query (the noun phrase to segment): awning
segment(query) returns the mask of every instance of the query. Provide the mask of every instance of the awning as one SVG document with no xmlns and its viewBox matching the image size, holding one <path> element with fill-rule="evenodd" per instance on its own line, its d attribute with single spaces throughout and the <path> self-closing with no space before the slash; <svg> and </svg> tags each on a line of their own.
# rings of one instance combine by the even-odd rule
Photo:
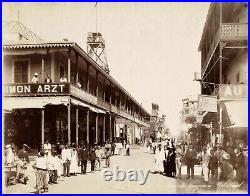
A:
<svg viewBox="0 0 250 196">
<path fill-rule="evenodd" d="M 92 106 L 89 106 L 89 109 L 94 112 L 96 113 L 100 113 L 105 114 L 107 113 L 103 110 Z"/>
<path fill-rule="evenodd" d="M 238 100 L 234 100 L 236 101 L 225 101 L 224 104 L 225 104 L 228 115 L 229 118 L 231 122 L 231 126 L 227 127 L 230 128 L 235 128 L 244 127 L 248 127 L 248 101 L 244 100 L 240 101 Z"/>
<path fill-rule="evenodd" d="M 75 105 L 77 105 L 87 108 L 91 107 L 89 105 L 84 103 L 81 101 L 79 101 L 75 99 L 71 99 L 71 103 Z"/>
<path fill-rule="evenodd" d="M 107 113 L 103 110 L 90 105 L 81 101 L 74 99 L 71 98 L 71 103 L 77 105 L 87 108 L 88 108 L 92 111 L 96 113 L 100 113 L 105 114 Z"/>
<path fill-rule="evenodd" d="M 38 108 L 42 108 L 47 105 L 62 105 L 60 104 L 67 105 L 68 103 L 68 98 L 66 97 L 9 97 L 3 99 L 3 108 L 4 110 L 8 110 L 10 111 L 14 109 L 21 109 Z"/>
</svg>

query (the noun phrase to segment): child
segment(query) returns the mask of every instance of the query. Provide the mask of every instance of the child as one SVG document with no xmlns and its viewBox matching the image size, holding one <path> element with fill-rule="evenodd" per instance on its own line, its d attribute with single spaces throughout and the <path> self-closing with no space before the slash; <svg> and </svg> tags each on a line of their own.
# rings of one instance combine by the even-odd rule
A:
<svg viewBox="0 0 250 196">
<path fill-rule="evenodd" d="M 130 146 L 129 141 L 126 145 L 126 156 L 130 156 Z"/>
<path fill-rule="evenodd" d="M 106 167 L 109 167 L 110 165 L 110 158 L 112 154 L 111 149 L 112 148 L 106 148 L 105 154 L 106 160 Z"/>
</svg>

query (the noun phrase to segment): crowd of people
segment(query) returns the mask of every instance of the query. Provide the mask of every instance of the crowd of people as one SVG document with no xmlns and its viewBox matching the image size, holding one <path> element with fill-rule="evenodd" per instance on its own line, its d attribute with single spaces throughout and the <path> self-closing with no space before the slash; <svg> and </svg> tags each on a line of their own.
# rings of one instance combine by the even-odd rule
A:
<svg viewBox="0 0 250 196">
<path fill-rule="evenodd" d="M 182 179 L 184 174 L 186 179 L 195 179 L 195 168 L 202 168 L 200 176 L 202 176 L 204 183 L 209 187 L 216 187 L 218 184 L 218 182 L 222 182 L 229 183 L 237 182 L 239 187 L 244 189 L 247 185 L 247 172 L 248 168 L 247 161 L 248 152 L 247 147 L 239 146 L 233 150 L 225 150 L 221 144 L 218 144 L 212 147 L 208 146 L 200 150 L 196 148 L 191 144 L 184 144 L 186 145 L 176 144 L 172 139 L 168 139 L 164 141 L 152 142 L 147 142 L 145 147 L 145 151 L 155 154 L 154 164 L 155 168 L 153 173 L 157 173 L 161 174 L 178 179 Z M 182 171 L 184 166 L 186 169 L 186 173 Z M 194 167 L 199 166 L 201 167 Z"/>
<path fill-rule="evenodd" d="M 175 162 L 176 156 L 176 150 L 173 139 L 167 139 L 167 140 L 156 142 L 149 142 L 151 141 L 146 142 L 146 151 L 155 154 L 154 161 L 154 169 L 153 174 L 157 174 L 158 173 L 166 176 L 175 178 L 176 176 L 176 166 Z"/>
<path fill-rule="evenodd" d="M 239 146 L 232 150 L 231 151 L 225 150 L 221 144 L 218 144 L 212 147 L 209 146 L 205 147 L 199 152 L 191 144 L 186 146 L 177 145 L 176 156 L 176 162 L 177 178 L 181 179 L 182 175 L 181 170 L 182 166 L 186 165 L 187 169 L 187 179 L 194 179 L 194 175 L 195 165 L 199 165 L 202 167 L 201 174 L 200 174 L 203 178 L 203 182 L 209 186 L 214 186 L 215 188 L 218 184 L 218 182 L 230 183 L 237 182 L 239 187 L 244 189 L 247 185 L 247 172 L 248 168 L 247 161 L 247 156 L 248 152 L 247 147 Z"/>
<path fill-rule="evenodd" d="M 42 148 L 38 153 L 32 166 L 36 174 L 36 189 L 38 193 L 44 192 L 48 192 L 48 184 L 57 184 L 59 178 L 69 177 L 78 175 L 76 174 L 86 175 L 88 170 L 92 173 L 106 167 L 110 167 L 110 157 L 113 155 L 121 155 L 121 151 L 120 147 L 112 142 L 107 141 L 103 146 L 97 145 L 89 146 L 83 142 L 77 148 L 74 143 L 70 145 L 63 145 L 58 143 L 55 146 L 50 144 L 49 141 L 46 141 Z M 5 168 L 15 168 L 15 174 L 11 176 L 9 175 L 6 176 L 6 186 L 13 184 L 20 183 L 26 184 L 29 179 L 26 173 L 27 165 L 30 163 L 29 152 L 31 150 L 28 145 L 24 144 L 22 149 L 17 152 L 16 148 L 13 144 L 9 144 L 5 146 Z M 125 155 L 130 156 L 130 146 L 128 142 L 125 147 L 126 151 Z M 89 164 L 91 168 L 87 168 Z"/>
<path fill-rule="evenodd" d="M 174 140 L 169 139 L 159 142 L 145 142 L 145 152 L 149 152 L 154 154 L 154 171 L 151 173 L 166 175 L 164 176 L 180 179 L 194 179 L 197 174 L 195 171 L 196 168 L 203 168 L 198 179 L 202 176 L 203 180 L 207 185 L 216 187 L 219 182 L 237 182 L 240 188 L 246 189 L 247 185 L 247 172 L 248 168 L 247 161 L 248 151 L 247 146 L 241 146 L 230 151 L 224 149 L 222 145 L 218 144 L 212 147 L 203 148 L 201 152 L 191 144 L 176 144 Z M 129 142 L 124 145 L 108 141 L 102 146 L 98 145 L 90 146 L 82 142 L 77 148 L 74 143 L 70 145 L 64 145 L 60 144 L 52 145 L 47 141 L 37 155 L 33 167 L 36 173 L 36 188 L 38 192 L 48 192 L 48 184 L 57 184 L 59 178 L 75 176 L 76 174 L 86 175 L 88 169 L 92 173 L 100 170 L 105 167 L 110 167 L 110 157 L 113 155 L 121 155 L 122 148 L 125 148 L 125 155 L 130 157 L 130 146 Z M 30 149 L 27 144 L 23 144 L 22 149 L 18 151 L 16 147 L 12 144 L 5 145 L 5 170 L 10 171 L 12 167 L 16 169 L 14 176 L 7 176 L 6 185 L 18 183 L 26 184 L 29 178 L 25 172 L 30 161 L 29 154 Z M 187 170 L 186 173 L 182 171 L 184 166 Z"/>
</svg>

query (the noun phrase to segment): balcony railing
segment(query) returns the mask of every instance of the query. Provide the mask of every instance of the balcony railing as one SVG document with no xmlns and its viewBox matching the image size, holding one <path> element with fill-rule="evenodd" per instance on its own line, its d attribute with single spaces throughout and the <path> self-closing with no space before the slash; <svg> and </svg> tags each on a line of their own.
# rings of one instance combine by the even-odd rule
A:
<svg viewBox="0 0 250 196">
<path fill-rule="evenodd" d="M 70 85 L 70 94 L 80 99 L 92 104 L 97 105 L 97 98 L 94 96 L 81 89 L 74 86 L 75 85 Z"/>
<path fill-rule="evenodd" d="M 211 59 L 211 56 L 214 55 L 215 50 L 218 45 L 219 41 L 247 41 L 248 39 L 248 24 L 246 23 L 223 23 L 220 28 L 221 31 L 218 29 L 211 42 L 210 47 L 208 50 L 207 54 L 206 52 L 206 57 L 202 63 L 202 74 L 203 74 Z"/>
<path fill-rule="evenodd" d="M 104 109 L 112 112 L 116 114 L 132 121 L 135 121 L 141 124 L 146 126 L 148 124 L 134 117 L 127 112 L 124 111 L 124 106 L 123 108 L 119 108 L 106 102 L 100 98 L 98 98 L 85 91 L 84 90 L 73 85 L 69 83 L 26 83 L 24 84 L 12 83 L 10 84 L 6 84 L 4 85 L 3 94 L 5 97 L 34 96 L 68 96 L 70 95 L 78 98 L 84 101 L 92 104 Z"/>
<path fill-rule="evenodd" d="M 223 23 L 221 26 L 221 40 L 247 40 L 248 38 L 248 24 L 244 23 Z"/>
<path fill-rule="evenodd" d="M 97 105 L 102 108 L 108 110 L 110 110 L 111 106 L 110 104 L 100 98 L 98 98 L 97 101 Z"/>
</svg>

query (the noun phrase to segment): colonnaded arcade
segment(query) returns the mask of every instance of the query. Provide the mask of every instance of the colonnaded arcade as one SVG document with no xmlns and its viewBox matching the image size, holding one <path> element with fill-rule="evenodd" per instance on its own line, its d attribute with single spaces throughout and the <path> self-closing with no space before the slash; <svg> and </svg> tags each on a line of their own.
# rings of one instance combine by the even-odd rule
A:
<svg viewBox="0 0 250 196">
<path fill-rule="evenodd" d="M 35 42 L 3 44 L 4 56 L 4 116 L 5 142 L 13 142 L 19 146 L 24 143 L 35 149 L 40 147 L 47 139 L 51 143 L 74 143 L 78 146 L 81 142 L 85 142 L 91 145 L 96 144 L 102 144 L 108 140 L 113 141 L 117 139 L 129 141 L 133 143 L 142 139 L 143 131 L 147 128 L 150 115 L 107 71 L 101 67 L 80 47 L 75 42 L 63 41 L 61 42 Z M 38 83 L 32 83 L 32 77 L 36 72 L 38 76 Z M 52 81 L 49 83 L 45 83 L 45 79 L 49 76 Z M 64 78 L 64 83 L 60 80 Z"/>
</svg>

